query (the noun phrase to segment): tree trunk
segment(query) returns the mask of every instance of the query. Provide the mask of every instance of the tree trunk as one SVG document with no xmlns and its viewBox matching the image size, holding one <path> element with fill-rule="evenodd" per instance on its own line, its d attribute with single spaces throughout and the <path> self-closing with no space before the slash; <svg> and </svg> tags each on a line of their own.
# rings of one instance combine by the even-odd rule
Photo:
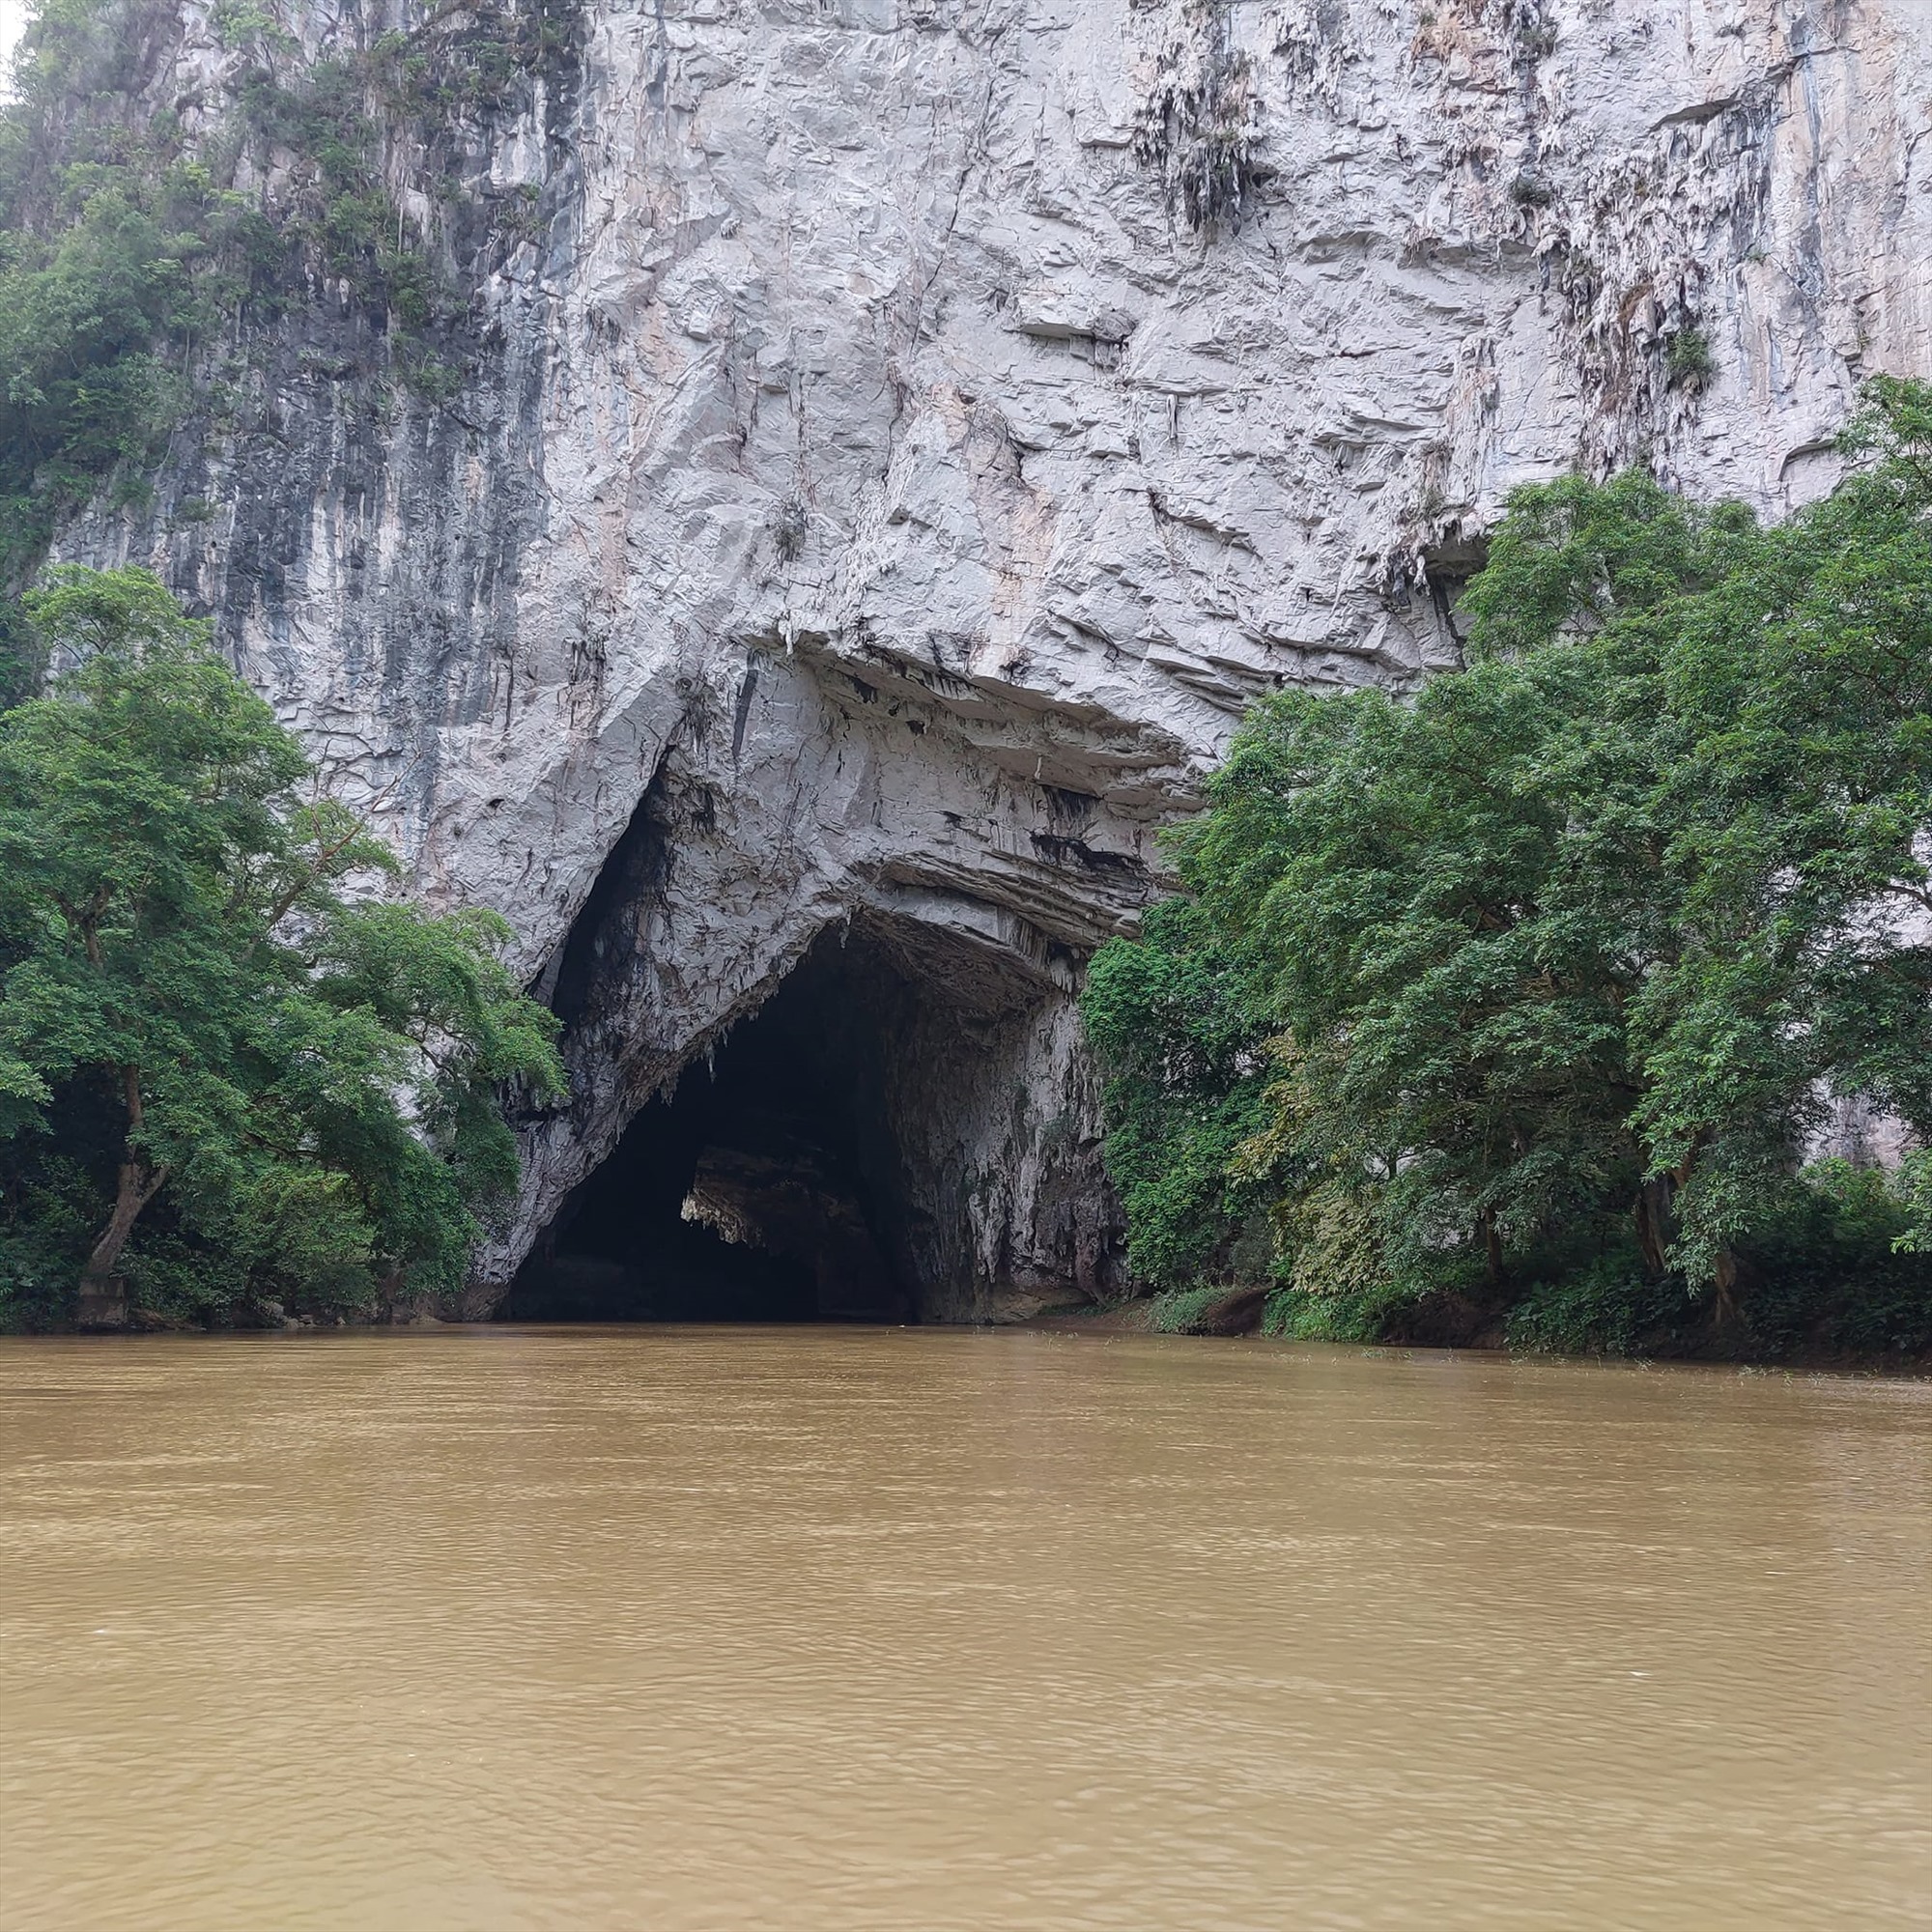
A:
<svg viewBox="0 0 1932 1932">
<path fill-rule="evenodd" d="M 124 1140 L 124 1157 L 119 1167 L 115 1204 L 106 1225 L 90 1253 L 80 1280 L 78 1319 L 83 1327 L 117 1327 L 127 1325 L 125 1279 L 116 1271 L 116 1264 L 141 1212 L 165 1183 L 170 1170 L 166 1164 L 152 1168 Z M 143 1109 L 138 1067 L 128 1065 L 121 1069 L 130 1135 L 142 1125 Z"/>
<path fill-rule="evenodd" d="M 1673 1181 L 1667 1175 L 1641 1182 L 1633 1207 L 1633 1217 L 1646 1271 L 1656 1280 L 1669 1272 L 1668 1247 L 1675 1231 L 1672 1202 L 1675 1190 Z"/>
<path fill-rule="evenodd" d="M 1496 1227 L 1493 1209 L 1486 1208 L 1478 1216 L 1478 1228 L 1484 1250 L 1487 1285 L 1494 1291 L 1504 1287 L 1505 1275 L 1502 1245 Z"/>
<path fill-rule="evenodd" d="M 1719 1334 L 1725 1335 L 1742 1326 L 1740 1302 L 1742 1290 L 1741 1271 L 1738 1258 L 1729 1248 L 1720 1248 L 1717 1254 L 1714 1273 L 1716 1293 L 1714 1326 Z"/>
</svg>

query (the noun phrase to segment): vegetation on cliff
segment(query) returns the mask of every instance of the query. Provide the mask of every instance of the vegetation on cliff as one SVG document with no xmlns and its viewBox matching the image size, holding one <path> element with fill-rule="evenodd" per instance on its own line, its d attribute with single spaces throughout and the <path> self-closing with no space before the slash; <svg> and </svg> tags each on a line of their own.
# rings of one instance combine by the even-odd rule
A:
<svg viewBox="0 0 1932 1932">
<path fill-rule="evenodd" d="M 422 28 L 309 54 L 264 5 L 218 0 L 211 18 L 225 54 L 218 86 L 190 71 L 162 86 L 184 28 L 177 9 L 148 0 L 41 0 L 15 58 L 12 99 L 0 109 L 0 583 L 19 583 L 42 554 L 59 517 L 105 485 L 125 499 L 140 497 L 171 436 L 195 413 L 217 435 L 235 407 L 251 332 L 270 331 L 290 312 L 312 308 L 371 348 L 384 379 L 434 404 L 454 396 L 479 346 L 453 264 L 474 264 L 531 238 L 540 216 L 536 187 L 491 188 L 469 182 L 466 128 L 516 106 L 573 41 L 576 11 L 566 0 L 434 10 Z"/>
<path fill-rule="evenodd" d="M 1468 665 L 1404 702 L 1375 691 L 1273 696 L 1250 715 L 1199 819 L 1173 841 L 1186 895 L 1095 957 L 1084 1010 L 1110 1079 L 1110 1156 L 1131 1218 L 1131 1264 L 1182 1326 L 1244 1283 L 1273 1328 L 1302 1334 L 1492 1338 L 1561 1348 L 1885 1350 L 1932 1343 L 1932 1167 L 1913 1150 L 1894 1170 L 1805 1160 L 1838 1097 L 1896 1121 L 1922 1151 L 1932 1113 L 1932 388 L 1880 381 L 1846 436 L 1854 468 L 1831 498 L 1771 528 L 1735 503 L 1700 509 L 1635 472 L 1597 485 L 1576 477 L 1518 492 L 1471 592 Z"/>
<path fill-rule="evenodd" d="M 509 929 L 477 909 L 439 917 L 345 888 L 395 873 L 393 855 L 315 784 L 301 751 L 271 713 L 208 648 L 208 626 L 191 621 L 146 573 L 64 570 L 26 601 L 51 691 L 0 714 L 0 1326 L 51 1325 L 124 1299 L 153 1319 L 212 1321 L 365 1311 L 459 1287 L 482 1211 L 515 1183 L 518 1158 L 497 1096 L 510 1083 L 538 1097 L 561 1090 L 553 1015 L 520 993 L 497 956 Z"/>
</svg>

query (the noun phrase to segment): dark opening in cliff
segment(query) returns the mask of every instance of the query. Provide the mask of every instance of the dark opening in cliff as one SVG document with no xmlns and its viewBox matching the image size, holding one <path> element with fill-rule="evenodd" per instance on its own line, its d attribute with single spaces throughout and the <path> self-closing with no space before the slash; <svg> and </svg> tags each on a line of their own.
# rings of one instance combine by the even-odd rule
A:
<svg viewBox="0 0 1932 1932">
<path fill-rule="evenodd" d="M 899 1154 L 887 1120 L 884 1071 L 892 1047 L 890 1003 L 879 998 L 882 962 L 861 937 L 844 946 L 835 933 L 822 940 L 757 1013 L 737 1027 L 712 1057 L 686 1069 L 671 1098 L 647 1105 L 540 1241 L 499 1308 L 498 1319 L 531 1321 L 906 1321 L 915 1299 L 892 1257 L 906 1252 Z"/>
</svg>

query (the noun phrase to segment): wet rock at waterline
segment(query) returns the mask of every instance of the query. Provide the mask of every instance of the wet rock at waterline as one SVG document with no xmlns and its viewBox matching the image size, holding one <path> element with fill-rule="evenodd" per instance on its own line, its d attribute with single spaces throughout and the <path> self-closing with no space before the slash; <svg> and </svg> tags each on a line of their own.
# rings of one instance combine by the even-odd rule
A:
<svg viewBox="0 0 1932 1932">
<path fill-rule="evenodd" d="M 1932 368 L 1931 17 L 1910 0 L 1288 0 L 1272 7 L 852 0 L 813 9 L 702 0 L 667 10 L 588 4 L 522 115 L 472 129 L 462 183 L 426 181 L 401 142 L 387 172 L 472 296 L 459 389 L 435 399 L 392 384 L 382 330 L 349 305 L 311 304 L 221 344 L 225 410 L 187 421 L 146 505 L 98 506 L 62 532 L 63 556 L 148 562 L 218 621 L 223 644 L 444 901 L 497 905 L 518 924 L 527 974 L 566 1017 L 571 1103 L 524 1121 L 525 1192 L 464 1306 L 482 1314 L 546 1268 L 589 1295 L 631 1293 L 636 1265 L 595 1231 L 628 1138 L 709 1109 L 664 1225 L 730 1235 L 766 1271 L 748 1295 L 802 1296 L 793 1263 L 814 1241 L 847 1252 L 873 1306 L 932 1317 L 994 1317 L 1097 1291 L 1118 1267 L 1116 1216 L 1096 1155 L 1096 1095 L 1071 1006 L 1086 955 L 1158 891 L 1153 831 L 1187 802 L 1248 699 L 1284 681 L 1408 683 L 1456 656 L 1454 602 L 1509 486 L 1572 465 L 1646 461 L 1683 487 L 1783 510 L 1832 480 L 1830 439 L 1863 373 Z M 210 127 L 243 69 L 195 8 L 145 85 L 144 103 Z M 376 4 L 285 14 L 310 51 L 416 21 Z M 509 195 L 533 213 L 487 255 L 449 209 Z M 789 1053 L 805 1069 L 768 1119 L 729 1094 Z"/>
</svg>

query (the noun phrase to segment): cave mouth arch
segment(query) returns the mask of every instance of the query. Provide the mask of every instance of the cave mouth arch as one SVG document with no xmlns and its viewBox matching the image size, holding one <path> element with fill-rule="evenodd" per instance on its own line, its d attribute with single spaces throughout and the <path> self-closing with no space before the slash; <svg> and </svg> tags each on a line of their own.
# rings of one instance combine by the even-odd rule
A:
<svg viewBox="0 0 1932 1932">
<path fill-rule="evenodd" d="M 983 942 L 911 921 L 863 916 L 821 934 L 766 1002 L 634 1117 L 611 1152 L 564 1204 L 514 1278 L 496 1319 L 518 1321 L 910 1321 L 928 1315 L 950 1243 L 940 1223 L 964 1176 L 932 1172 L 933 1128 L 948 1139 L 946 1114 L 961 1097 L 962 1060 L 985 1064 L 1045 987 Z"/>
</svg>

